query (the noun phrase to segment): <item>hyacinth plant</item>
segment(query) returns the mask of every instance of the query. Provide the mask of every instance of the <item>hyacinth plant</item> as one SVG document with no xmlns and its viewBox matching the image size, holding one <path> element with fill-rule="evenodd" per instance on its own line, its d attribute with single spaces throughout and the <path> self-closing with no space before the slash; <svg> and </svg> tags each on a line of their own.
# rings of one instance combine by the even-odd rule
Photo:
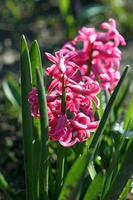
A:
<svg viewBox="0 0 133 200">
<path fill-rule="evenodd" d="M 25 37 L 22 35 L 21 46 L 21 68 L 22 114 L 23 140 L 24 148 L 25 166 L 26 200 L 99 200 L 113 200 L 117 199 L 121 200 L 125 199 L 131 187 L 131 176 L 133 168 L 132 164 L 133 160 L 132 156 L 133 144 L 133 140 L 129 135 L 132 131 L 133 126 L 132 119 L 132 104 L 130 103 L 126 114 L 121 111 L 121 107 L 129 87 L 129 82 L 122 84 L 128 71 L 128 66 L 122 69 L 123 73 L 120 77 L 120 70 L 121 52 L 119 47 L 127 44 L 116 28 L 116 24 L 114 19 L 109 19 L 109 21 L 101 24 L 99 29 L 83 27 L 75 38 L 68 42 L 57 52 L 53 55 L 49 53 L 45 52 L 45 58 L 51 63 L 51 67 L 45 67 L 45 72 L 42 65 L 38 42 L 34 40 L 29 50 Z M 51 82 L 46 83 L 47 77 L 50 77 Z M 48 89 L 44 87 L 48 84 Z"/>
</svg>

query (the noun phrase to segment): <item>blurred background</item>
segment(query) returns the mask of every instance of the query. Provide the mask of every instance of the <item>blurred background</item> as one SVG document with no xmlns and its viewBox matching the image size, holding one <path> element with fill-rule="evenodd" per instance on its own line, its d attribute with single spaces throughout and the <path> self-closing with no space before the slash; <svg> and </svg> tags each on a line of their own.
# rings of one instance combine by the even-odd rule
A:
<svg viewBox="0 0 133 200">
<path fill-rule="evenodd" d="M 21 35 L 24 33 L 30 45 L 32 40 L 37 39 L 40 46 L 42 55 L 43 65 L 47 65 L 44 58 L 44 51 L 51 52 L 57 51 L 68 39 L 73 38 L 77 33 L 78 29 L 85 25 L 98 27 L 101 22 L 106 21 L 111 17 L 115 18 L 117 22 L 118 28 L 121 33 L 125 38 L 128 45 L 122 49 L 123 55 L 122 62 L 122 66 L 127 64 L 132 65 L 133 61 L 132 51 L 133 47 L 133 0 L 56 0 L 0 0 L 0 172 L 0 176 L 4 175 L 5 178 L 15 190 L 21 193 L 24 188 L 24 179 L 23 154 L 21 128 L 21 115 L 20 80 L 19 57 Z M 5 199 L 4 193 L 0 190 L 0 200 Z M 130 74 L 129 78 L 131 78 Z"/>
</svg>

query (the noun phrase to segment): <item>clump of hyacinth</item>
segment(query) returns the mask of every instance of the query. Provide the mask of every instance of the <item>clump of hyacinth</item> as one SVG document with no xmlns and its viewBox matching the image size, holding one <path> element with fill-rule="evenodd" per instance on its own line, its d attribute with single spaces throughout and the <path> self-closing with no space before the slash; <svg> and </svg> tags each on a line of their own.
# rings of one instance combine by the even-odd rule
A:
<svg viewBox="0 0 133 200">
<path fill-rule="evenodd" d="M 101 89 L 107 90 L 112 92 L 117 84 L 120 76 L 119 70 L 121 57 L 121 52 L 117 47 L 125 45 L 125 40 L 119 33 L 116 28 L 116 24 L 113 19 L 109 19 L 109 23 L 102 23 L 98 31 L 93 28 L 88 28 L 84 27 L 80 30 L 78 35 L 71 41 L 67 42 L 60 51 L 56 52 L 55 55 L 50 54 L 46 53 L 48 60 L 52 62 L 52 66 L 46 69 L 46 74 L 52 78 L 51 84 L 50 84 L 48 89 L 47 100 L 49 124 L 49 137 L 51 141 L 58 141 L 62 145 L 67 147 L 72 146 L 77 143 L 85 141 L 89 138 L 91 133 L 95 131 L 98 127 L 99 121 L 95 119 L 94 107 L 98 109 L 99 107 L 99 100 L 97 96 Z M 29 93 L 29 100 L 31 111 L 33 117 L 39 117 L 38 92 L 36 88 L 32 88 L 34 89 Z M 81 49 L 78 48 L 79 45 L 83 45 Z"/>
</svg>

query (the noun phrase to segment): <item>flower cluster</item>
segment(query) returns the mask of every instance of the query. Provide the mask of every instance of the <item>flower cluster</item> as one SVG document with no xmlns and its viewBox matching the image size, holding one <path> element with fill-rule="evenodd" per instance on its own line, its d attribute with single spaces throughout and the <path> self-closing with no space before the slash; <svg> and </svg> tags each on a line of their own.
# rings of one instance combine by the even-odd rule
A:
<svg viewBox="0 0 133 200">
<path fill-rule="evenodd" d="M 77 53 L 77 56 L 73 57 L 74 58 L 70 60 L 75 62 L 80 67 L 82 74 L 86 75 L 90 75 L 93 79 L 98 81 L 100 83 L 100 87 L 105 90 L 112 92 L 116 86 L 120 77 L 120 73 L 119 71 L 121 56 L 121 51 L 117 47 L 126 45 L 124 38 L 120 35 L 116 28 L 116 24 L 114 19 L 109 19 L 109 23 L 102 23 L 100 26 L 98 31 L 97 31 L 93 28 L 88 28 L 84 27 L 79 31 L 79 35 L 74 38 L 74 39 L 66 44 L 65 44 L 63 48 L 68 52 L 73 52 L 73 54 Z M 76 48 L 80 45 L 81 46 L 82 44 L 82 48 L 79 50 Z"/>
<path fill-rule="evenodd" d="M 116 28 L 115 20 L 109 18 L 109 23 L 102 23 L 98 32 L 93 28 L 88 28 L 84 27 L 80 30 L 78 35 L 71 41 L 67 42 L 61 49 L 53 55 L 46 53 L 48 60 L 52 62 L 52 66 L 46 69 L 46 74 L 52 78 L 52 81 L 48 89 L 47 99 L 49 123 L 49 137 L 51 141 L 58 141 L 62 145 L 68 147 L 81 142 L 86 141 L 90 137 L 90 133 L 95 131 L 98 126 L 99 121 L 95 120 L 94 113 L 94 107 L 98 109 L 99 107 L 99 100 L 97 96 L 101 89 L 108 90 L 112 92 L 118 81 L 120 76 L 119 73 L 119 69 L 121 57 L 121 53 L 117 46 L 121 45 L 125 45 L 124 39 L 119 33 Z M 35 87 L 29 94 L 29 100 L 31 111 L 33 117 L 39 117 L 38 96 L 38 92 Z"/>
</svg>

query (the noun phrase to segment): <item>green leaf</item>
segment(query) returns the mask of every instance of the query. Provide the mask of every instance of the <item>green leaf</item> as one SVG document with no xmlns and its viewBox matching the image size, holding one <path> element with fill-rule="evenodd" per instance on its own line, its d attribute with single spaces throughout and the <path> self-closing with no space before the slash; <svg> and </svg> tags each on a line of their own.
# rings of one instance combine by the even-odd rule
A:
<svg viewBox="0 0 133 200">
<path fill-rule="evenodd" d="M 88 7 L 84 7 L 82 10 L 82 12 L 80 12 L 79 20 L 83 22 L 87 20 L 89 20 L 93 17 L 100 14 L 104 13 L 105 8 L 106 7 L 102 5 L 98 5 L 96 4 L 95 6 L 95 4 L 92 6 L 89 5 Z"/>
<path fill-rule="evenodd" d="M 104 171 L 96 175 L 94 179 L 89 186 L 87 191 L 83 199 L 84 200 L 95 200 L 99 199 L 99 198 L 101 195 L 103 189 L 105 178 L 105 173 Z"/>
<path fill-rule="evenodd" d="M 118 165 L 120 161 L 119 162 L 121 155 L 121 150 L 123 146 L 125 141 L 125 137 L 121 136 L 120 135 L 119 143 L 118 141 L 117 146 L 112 156 L 111 162 L 109 168 L 107 172 L 105 184 L 103 195 L 104 196 L 106 196 L 107 193 L 110 188 L 110 187 L 112 183 L 112 182 L 117 174 L 118 170 Z"/>
<path fill-rule="evenodd" d="M 41 74 L 37 68 L 36 72 L 37 82 L 39 97 L 39 106 L 40 114 L 41 132 L 41 143 L 42 141 L 41 156 L 40 173 L 40 198 L 41 200 L 45 199 L 47 200 L 48 198 L 48 185 L 49 167 L 49 151 L 48 146 L 49 148 L 48 133 L 48 121 L 47 106 L 46 95 L 44 85 L 43 76 L 41 76 Z"/>
<path fill-rule="evenodd" d="M 19 21 L 21 18 L 21 14 L 20 7 L 16 5 L 15 1 L 11 0 L 10 1 L 6 1 L 6 8 L 11 15 L 13 15 L 14 18 Z"/>
<path fill-rule="evenodd" d="M 36 87 L 37 86 L 36 79 L 36 70 L 37 68 L 40 72 L 42 76 L 43 75 L 43 71 L 42 66 L 41 56 L 39 46 L 37 41 L 36 40 L 34 41 L 33 42 L 30 49 L 30 58 L 31 62 L 32 78 L 32 87 Z"/>
<path fill-rule="evenodd" d="M 133 179 L 129 179 L 127 182 L 127 183 L 122 192 L 118 200 L 126 200 L 127 198 L 127 196 L 131 188 L 132 180 Z"/>
<path fill-rule="evenodd" d="M 130 101 L 127 109 L 126 112 L 124 123 L 124 130 L 128 130 L 128 127 L 130 123 L 133 119 L 133 96 Z"/>
<path fill-rule="evenodd" d="M 79 191 L 80 185 L 81 185 L 84 178 L 85 173 L 87 169 L 88 164 L 90 159 L 91 152 L 85 152 L 75 161 L 70 170 L 68 173 L 63 186 L 58 200 L 72 200 L 76 199 L 77 196 Z"/>
<path fill-rule="evenodd" d="M 101 120 L 98 128 L 95 134 L 94 139 L 93 138 L 91 145 L 90 143 L 90 147 L 92 150 L 92 154 L 91 159 L 93 159 L 93 157 L 97 150 L 99 145 L 100 145 L 103 135 L 103 131 L 105 127 L 106 123 L 111 112 L 112 108 L 117 96 L 122 84 L 124 80 L 128 70 L 128 66 L 127 66 L 124 71 L 114 91 L 110 98 L 108 103 L 106 107 Z M 110 171 L 108 176 L 109 180 L 107 180 L 107 184 L 109 181 L 109 184 L 112 177 L 112 171 Z M 114 160 L 116 161 L 116 157 L 117 158 L 119 154 L 118 154 L 114 156 Z M 115 161 L 112 166 L 113 166 L 117 163 Z"/>
<path fill-rule="evenodd" d="M 95 134 L 91 144 L 90 145 L 90 149 L 94 150 L 93 151 L 92 157 L 93 156 L 97 149 L 102 139 L 103 135 L 103 131 L 105 127 L 106 123 L 111 112 L 112 108 L 117 96 L 123 82 L 127 73 L 129 67 L 127 66 L 124 71 L 114 91 L 110 98 L 108 103 L 103 114 L 102 118 Z"/>
<path fill-rule="evenodd" d="M 5 94 L 8 99 L 12 104 L 13 106 L 18 108 L 18 110 L 21 106 L 21 97 L 17 87 L 15 87 L 15 85 L 10 81 L 4 81 L 3 84 L 3 89 L 5 93 Z"/>
<path fill-rule="evenodd" d="M 121 92 L 119 96 L 119 99 L 118 97 L 115 103 L 114 110 L 115 114 L 117 114 L 121 108 L 121 106 L 123 102 L 124 101 L 126 96 L 129 89 L 130 83 L 132 81 L 129 81 L 126 83 L 127 84 L 123 86 L 123 90 Z"/>
<path fill-rule="evenodd" d="M 125 186 L 129 178 L 131 178 L 131 177 L 133 170 L 133 158 L 132 154 L 133 150 L 133 139 L 130 139 L 127 145 L 128 148 L 125 151 L 124 157 L 123 158 L 123 162 L 121 164 L 119 171 L 112 184 L 110 187 L 110 188 L 107 194 L 104 199 L 105 200 L 118 200 L 119 197 L 123 190 L 123 189 Z"/>
<path fill-rule="evenodd" d="M 40 119 L 38 118 L 33 118 L 33 156 L 33 175 L 34 173 L 33 180 L 33 195 L 35 200 L 40 200 L 39 182 L 40 165 L 41 159 L 41 136 L 40 123 Z M 40 72 L 42 76 L 43 75 L 41 59 L 41 56 L 39 46 L 36 40 L 32 43 L 30 50 L 31 69 L 32 73 L 32 80 L 31 78 L 32 87 L 36 87 L 37 89 L 36 71 L 37 68 Z"/>
<path fill-rule="evenodd" d="M 32 168 L 33 172 L 33 192 L 34 200 L 40 200 L 40 192 L 39 188 L 40 172 L 41 154 L 41 136 L 40 123 L 40 119 L 36 118 L 34 118 L 33 121 L 33 141 L 32 145 L 33 151 L 33 170 Z"/>
<path fill-rule="evenodd" d="M 15 196 L 14 192 L 10 186 L 9 185 L 7 181 L 1 172 L 0 173 L 0 190 L 3 190 L 5 195 L 5 199 L 12 200 L 16 199 L 14 198 Z"/>
<path fill-rule="evenodd" d="M 33 199 L 32 192 L 32 150 L 32 119 L 30 111 L 30 109 L 28 101 L 28 95 L 31 90 L 31 66 L 29 52 L 26 40 L 24 36 L 22 36 L 21 43 L 21 65 L 20 63 L 21 71 L 21 87 L 22 105 L 22 120 L 23 138 L 24 151 L 25 167 L 25 172 L 26 190 L 26 198 L 27 200 L 31 200 Z"/>
<path fill-rule="evenodd" d="M 4 191 L 8 190 L 9 186 L 4 176 L 0 173 L 0 189 Z"/>
<path fill-rule="evenodd" d="M 59 0 L 59 8 L 62 15 L 63 16 L 67 16 L 69 14 L 70 10 L 70 0 Z"/>
<path fill-rule="evenodd" d="M 94 179 L 97 173 L 96 172 L 94 165 L 95 164 L 91 161 L 89 164 L 88 169 L 90 176 L 92 180 Z"/>
<path fill-rule="evenodd" d="M 98 97 L 100 101 L 100 106 L 97 112 L 98 112 L 98 113 L 100 120 L 102 116 L 104 111 L 103 108 L 105 103 L 104 102 L 104 97 L 103 99 L 104 95 L 102 90 L 98 95 Z"/>
</svg>

